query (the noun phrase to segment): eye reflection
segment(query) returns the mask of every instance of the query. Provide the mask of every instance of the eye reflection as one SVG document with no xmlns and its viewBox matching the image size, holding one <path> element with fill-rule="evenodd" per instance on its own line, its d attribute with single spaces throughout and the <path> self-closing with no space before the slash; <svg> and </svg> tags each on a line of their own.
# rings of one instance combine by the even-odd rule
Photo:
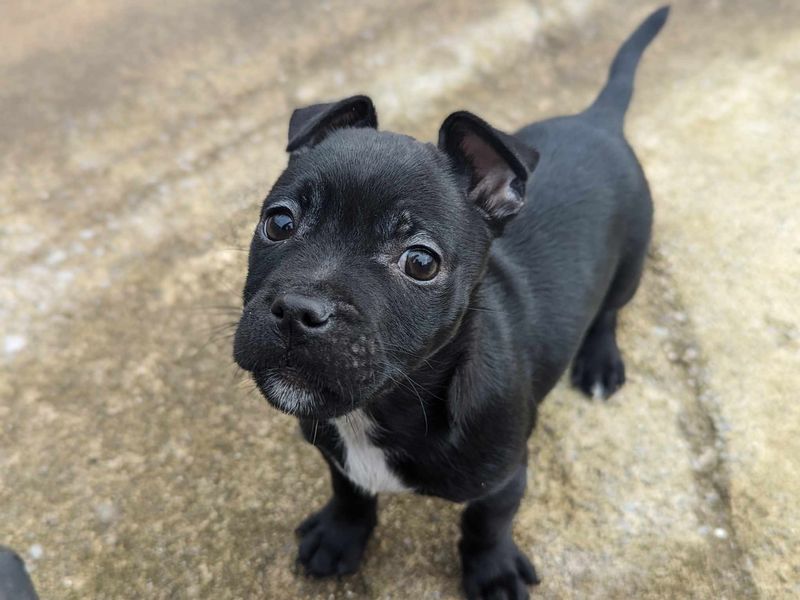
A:
<svg viewBox="0 0 800 600">
<path fill-rule="evenodd" d="M 294 220 L 292 214 L 287 210 L 281 210 L 268 216 L 263 223 L 262 228 L 264 236 L 272 241 L 282 241 L 292 236 L 294 232 L 295 228 Z"/>
<path fill-rule="evenodd" d="M 400 260 L 399 263 L 408 277 L 421 281 L 428 281 L 433 279 L 439 272 L 440 262 L 438 257 L 431 251 L 423 247 L 412 247 L 405 251 Z"/>
</svg>

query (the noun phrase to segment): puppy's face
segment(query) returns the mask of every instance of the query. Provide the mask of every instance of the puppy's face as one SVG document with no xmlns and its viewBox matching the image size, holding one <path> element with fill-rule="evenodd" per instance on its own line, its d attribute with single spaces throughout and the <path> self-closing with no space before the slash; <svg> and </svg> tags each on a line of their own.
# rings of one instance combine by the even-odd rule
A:
<svg viewBox="0 0 800 600">
<path fill-rule="evenodd" d="M 308 118 L 293 118 L 294 134 L 290 129 L 290 149 L 295 146 L 289 164 L 266 199 L 251 243 L 243 313 L 235 336 L 234 355 L 238 365 L 251 372 L 259 388 L 275 407 L 298 416 L 328 418 L 343 415 L 397 386 L 408 386 L 406 376 L 453 337 L 469 304 L 470 295 L 479 280 L 494 232 L 492 220 L 470 201 L 471 175 L 445 151 L 404 136 L 376 131 L 371 102 L 358 98 L 342 102 L 359 103 L 355 110 L 348 104 L 343 117 L 340 104 L 306 109 L 319 111 Z"/>
</svg>

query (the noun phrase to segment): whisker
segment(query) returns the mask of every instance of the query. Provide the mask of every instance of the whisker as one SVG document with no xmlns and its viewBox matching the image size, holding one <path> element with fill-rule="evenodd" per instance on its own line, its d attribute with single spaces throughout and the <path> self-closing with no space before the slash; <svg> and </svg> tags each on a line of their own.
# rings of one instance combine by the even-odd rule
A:
<svg viewBox="0 0 800 600">
<path fill-rule="evenodd" d="M 425 424 L 425 436 L 427 436 L 429 431 L 429 427 L 427 415 L 424 404 L 423 398 L 419 393 L 416 388 L 415 382 L 407 375 L 402 371 L 399 372 L 403 375 L 409 382 L 413 386 L 415 395 L 417 396 L 422 412 Z"/>
<path fill-rule="evenodd" d="M 383 343 L 384 347 L 389 351 L 389 353 L 402 355 L 417 359 L 423 361 L 429 368 L 434 369 L 434 365 L 429 358 L 424 357 L 416 353 L 407 350 L 401 346 L 387 343 Z"/>
<path fill-rule="evenodd" d="M 249 252 L 249 248 L 244 246 L 234 245 L 229 245 L 225 247 L 220 250 L 234 252 L 247 253 Z"/>
<path fill-rule="evenodd" d="M 425 434 L 427 437 L 429 430 L 429 426 L 423 398 L 417 390 L 417 388 L 420 384 L 416 382 L 398 367 L 385 363 L 383 366 L 392 368 L 408 380 L 412 387 L 409 387 L 396 380 L 388 373 L 385 373 L 387 377 L 398 385 L 398 386 L 413 392 L 417 396 L 422 412 L 425 424 Z"/>
<path fill-rule="evenodd" d="M 210 335 L 199 347 L 195 348 L 191 356 L 195 357 L 198 356 L 206 350 L 206 348 L 223 340 L 230 341 L 235 337 L 236 332 L 235 330 L 238 323 L 234 322 L 230 322 L 198 329 L 198 331 Z"/>
<path fill-rule="evenodd" d="M 202 333 L 216 333 L 231 329 L 235 329 L 239 322 L 233 321 L 222 323 L 199 328 L 195 331 Z"/>
<path fill-rule="evenodd" d="M 392 369 L 400 373 L 408 380 L 415 385 L 415 390 L 417 386 L 427 393 L 430 397 L 444 402 L 445 399 L 425 389 L 425 386 L 416 381 L 400 368 L 395 365 L 381 361 L 377 361 L 377 364 L 382 367 Z M 406 386 L 402 386 L 398 381 L 398 385 L 400 385 L 406 389 L 410 389 Z M 391 378 L 388 373 L 385 373 L 387 377 Z"/>
</svg>

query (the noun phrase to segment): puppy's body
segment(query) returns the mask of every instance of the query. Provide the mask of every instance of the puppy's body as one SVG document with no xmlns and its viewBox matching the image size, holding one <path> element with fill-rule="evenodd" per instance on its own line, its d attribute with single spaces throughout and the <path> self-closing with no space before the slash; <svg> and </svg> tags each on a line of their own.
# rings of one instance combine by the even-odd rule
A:
<svg viewBox="0 0 800 600">
<path fill-rule="evenodd" d="M 364 445 L 353 442 L 368 438 L 384 455 L 371 454 L 377 472 L 382 458 L 407 488 L 459 502 L 474 498 L 509 477 L 519 463 L 535 419 L 536 405 L 548 394 L 575 355 L 593 319 L 602 311 L 619 309 L 634 293 L 649 237 L 652 208 L 646 181 L 636 160 L 622 138 L 596 126 L 586 114 L 533 124 L 517 133 L 542 155 L 524 208 L 506 228 L 504 234 L 493 243 L 484 279 L 462 324 L 458 337 L 412 373 L 397 373 L 399 388 L 364 409 L 357 418 L 332 421 L 302 420 L 309 442 L 324 429 L 336 429 L 317 442 L 340 467 L 347 465 L 347 453 L 364 455 Z M 586 382 L 585 392 L 609 394 L 620 381 L 601 380 L 620 376 L 597 364 L 602 376 Z M 371 492 L 397 491 L 398 485 L 385 476 L 386 487 L 364 485 L 364 480 L 355 482 Z M 616 348 L 609 348 L 608 360 L 617 361 Z"/>
<path fill-rule="evenodd" d="M 305 438 L 320 449 L 330 465 L 334 496 L 327 506 L 300 525 L 300 560 L 312 575 L 351 573 L 357 567 L 376 518 L 376 493 L 410 490 L 467 504 L 460 543 L 465 591 L 469 597 L 527 597 L 526 585 L 537 581 L 532 565 L 511 540 L 510 525 L 526 486 L 527 440 L 535 423 L 536 408 L 573 360 L 572 383 L 589 395 L 608 397 L 624 382 L 624 368 L 615 339 L 617 312 L 636 291 L 650 235 L 652 207 L 646 179 L 621 130 L 639 56 L 666 21 L 666 8 L 650 16 L 624 44 L 612 66 L 607 85 L 590 108 L 581 114 L 535 123 L 508 137 L 468 114 L 456 112 L 443 125 L 438 149 L 400 136 L 375 131 L 377 120 L 362 98 L 297 112 L 293 118 L 289 149 L 296 153 L 265 204 L 265 222 L 275 240 L 254 236 L 242 321 L 236 339 L 235 357 L 279 408 L 298 415 Z M 406 248 L 400 259 L 409 275 L 408 252 L 420 247 L 441 262 L 440 274 L 413 284 L 395 272 L 394 259 Z M 291 221 L 286 243 L 271 214 Z M 323 176 L 325 193 L 309 183 Z M 300 276 L 284 268 L 290 262 L 299 266 Z M 474 202 L 479 210 L 465 209 L 464 200 Z M 359 156 L 366 152 L 377 158 L 364 162 Z"/>
<path fill-rule="evenodd" d="M 534 123 L 515 134 L 541 155 L 523 208 L 492 245 L 486 272 L 456 339 L 412 373 L 398 374 L 399 388 L 365 409 L 365 415 L 349 424 L 340 417 L 338 428 L 368 429 L 368 437 L 384 452 L 386 463 L 413 490 L 459 502 L 473 498 L 511 475 L 535 421 L 535 407 L 554 386 L 578 350 L 592 321 L 623 306 L 635 292 L 650 235 L 652 205 L 646 178 L 622 133 L 620 120 L 610 119 L 594 106 L 583 113 Z M 610 395 L 623 380 L 615 345 L 599 350 L 610 364 L 593 364 L 594 370 L 574 383 L 589 395 Z M 327 452 L 344 466 L 347 436 L 332 434 Z M 319 421 L 305 421 L 305 430 L 312 434 Z M 370 492 L 393 491 L 374 487 Z"/>
</svg>

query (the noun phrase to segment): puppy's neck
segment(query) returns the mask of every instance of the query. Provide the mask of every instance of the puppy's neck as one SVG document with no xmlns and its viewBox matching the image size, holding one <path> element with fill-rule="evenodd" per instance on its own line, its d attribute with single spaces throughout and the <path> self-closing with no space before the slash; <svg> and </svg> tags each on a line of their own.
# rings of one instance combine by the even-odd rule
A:
<svg viewBox="0 0 800 600">
<path fill-rule="evenodd" d="M 448 341 L 434 353 L 421 359 L 415 369 L 393 375 L 396 384 L 393 390 L 366 409 L 376 418 L 381 426 L 390 431 L 400 426 L 408 432 L 415 431 L 423 436 L 452 429 L 454 415 L 460 414 L 460 408 L 451 406 L 454 402 L 461 406 L 470 400 L 453 393 L 454 388 L 463 389 L 456 381 L 469 365 L 478 361 L 479 343 L 477 332 L 483 330 L 481 323 L 486 314 L 479 310 L 466 310 L 455 332 Z M 397 418 L 401 412 L 403 418 Z"/>
</svg>

